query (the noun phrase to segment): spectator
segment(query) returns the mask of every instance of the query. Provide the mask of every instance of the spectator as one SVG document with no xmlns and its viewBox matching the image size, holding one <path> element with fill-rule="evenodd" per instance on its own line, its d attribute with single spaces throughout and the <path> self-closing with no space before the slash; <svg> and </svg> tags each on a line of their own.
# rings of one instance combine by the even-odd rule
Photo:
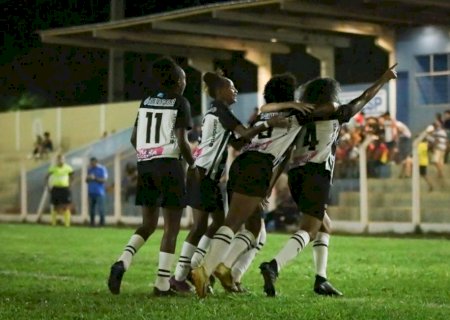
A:
<svg viewBox="0 0 450 320">
<path fill-rule="evenodd" d="M 432 163 L 436 166 L 438 173 L 438 178 L 444 178 L 443 170 L 444 164 L 444 157 L 447 147 L 447 133 L 443 128 L 442 123 L 437 119 L 433 124 L 432 130 L 428 136 L 428 140 L 432 146 Z"/>
<path fill-rule="evenodd" d="M 88 184 L 89 211 L 90 217 L 90 224 L 92 227 L 95 226 L 95 214 L 97 209 L 100 218 L 99 225 L 104 227 L 105 221 L 105 183 L 108 177 L 108 173 L 106 168 L 98 163 L 98 161 L 94 156 L 90 160 L 90 165 L 88 169 L 88 174 L 86 180 Z"/>
<path fill-rule="evenodd" d="M 70 227 L 71 214 L 70 210 L 71 204 L 71 199 L 70 186 L 72 182 L 73 170 L 71 166 L 65 163 L 63 155 L 57 154 L 56 165 L 52 165 L 48 170 L 48 173 L 45 179 L 46 185 L 50 188 L 51 196 L 51 202 L 53 206 L 51 213 L 51 224 L 56 226 L 57 214 L 64 214 L 64 222 L 66 227 Z"/>
<path fill-rule="evenodd" d="M 449 162 L 450 144 L 450 110 L 446 110 L 444 113 L 443 118 L 443 127 L 447 134 L 447 149 L 445 155 L 445 160 L 444 158 L 445 163 L 447 163 Z"/>
<path fill-rule="evenodd" d="M 125 202 L 129 202 L 130 198 L 135 196 L 137 191 L 138 176 L 137 167 L 131 163 L 127 163 L 125 169 L 125 174 L 122 182 L 122 186 L 124 191 L 124 198 Z M 133 202 L 134 204 L 134 199 Z"/>
<path fill-rule="evenodd" d="M 44 138 L 42 144 L 42 154 L 46 156 L 54 150 L 53 143 L 50 137 L 50 133 L 49 132 L 45 132 L 44 134 Z"/>
<path fill-rule="evenodd" d="M 402 122 L 397 120 L 396 123 L 397 127 L 398 139 L 398 146 L 397 163 L 402 163 L 408 156 L 411 152 L 412 145 L 411 144 L 411 132 L 407 126 Z"/>
<path fill-rule="evenodd" d="M 423 141 L 419 143 L 418 148 L 419 168 L 420 172 L 420 176 L 424 178 L 428 185 L 430 193 L 433 189 L 433 188 L 432 184 L 427 175 L 427 167 L 429 163 L 428 147 L 428 143 L 426 139 L 423 140 Z"/>
<path fill-rule="evenodd" d="M 287 181 L 287 176 L 284 172 L 275 184 L 273 190 L 276 196 L 276 205 L 275 209 L 266 213 L 264 218 L 266 225 L 267 231 L 291 231 L 288 229 L 292 226 L 298 227 L 298 223 L 300 219 L 300 215 L 296 204 L 291 197 Z"/>
<path fill-rule="evenodd" d="M 368 159 L 367 163 L 368 177 L 377 178 L 384 176 L 384 172 L 385 166 L 388 161 L 388 153 L 389 151 L 387 146 L 384 141 L 384 137 L 380 136 L 369 145 L 367 149 L 367 159 Z"/>
<path fill-rule="evenodd" d="M 394 159 L 397 152 L 397 142 L 398 138 L 397 125 L 396 120 L 391 117 L 389 112 L 386 112 L 380 119 L 380 123 L 382 128 L 384 128 L 384 140 L 385 144 L 389 151 L 388 154 L 388 161 L 392 161 Z"/>
<path fill-rule="evenodd" d="M 36 160 L 41 158 L 42 154 L 43 143 L 43 139 L 42 139 L 41 135 L 37 135 L 36 140 L 34 143 L 34 145 L 32 157 Z"/>
<path fill-rule="evenodd" d="M 365 115 L 364 111 L 362 111 L 355 115 L 354 120 L 356 124 L 357 127 L 364 127 L 365 123 Z"/>
</svg>

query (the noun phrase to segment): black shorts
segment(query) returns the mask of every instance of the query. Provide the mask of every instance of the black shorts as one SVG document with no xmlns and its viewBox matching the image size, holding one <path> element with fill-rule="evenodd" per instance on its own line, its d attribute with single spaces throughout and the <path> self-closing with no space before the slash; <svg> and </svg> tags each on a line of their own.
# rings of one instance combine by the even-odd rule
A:
<svg viewBox="0 0 450 320">
<path fill-rule="evenodd" d="M 325 164 L 308 163 L 304 166 L 302 166 L 291 169 L 288 173 L 288 182 L 291 194 L 299 209 L 302 213 L 310 215 L 320 220 L 323 220 L 324 214 L 329 197 L 331 178 L 331 172 L 325 169 Z"/>
<path fill-rule="evenodd" d="M 63 205 L 67 205 L 71 203 L 71 193 L 69 187 L 53 187 L 51 190 L 51 202 L 54 206 Z"/>
<path fill-rule="evenodd" d="M 427 174 L 427 166 L 419 166 L 420 177 L 421 176 L 426 176 Z"/>
<path fill-rule="evenodd" d="M 231 165 L 229 173 L 229 180 L 227 186 L 228 196 L 231 200 L 231 194 L 235 192 L 250 196 L 260 197 L 262 198 L 266 197 L 272 175 L 274 156 L 255 151 L 247 151 L 238 156 Z"/>
<path fill-rule="evenodd" d="M 224 212 L 224 205 L 222 193 L 218 184 L 218 182 L 204 175 L 204 170 L 201 168 L 199 168 L 200 174 L 201 177 L 199 181 L 192 176 L 188 175 L 187 180 L 187 190 L 189 190 L 187 197 L 187 205 L 195 209 L 211 213 L 216 212 Z"/>
<path fill-rule="evenodd" d="M 144 166 L 138 167 L 138 180 L 135 204 L 141 206 L 156 207 L 184 208 L 186 191 L 185 184 L 185 174 L 180 160 L 169 158 L 161 158 L 148 161 Z"/>
</svg>

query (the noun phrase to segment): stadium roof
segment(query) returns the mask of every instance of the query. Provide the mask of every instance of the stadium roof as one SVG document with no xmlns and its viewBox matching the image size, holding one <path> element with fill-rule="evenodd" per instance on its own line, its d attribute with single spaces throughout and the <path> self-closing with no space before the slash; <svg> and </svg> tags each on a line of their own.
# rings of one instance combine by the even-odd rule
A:
<svg viewBox="0 0 450 320">
<path fill-rule="evenodd" d="M 330 45 L 336 47 L 348 47 L 352 35 L 368 35 L 376 37 L 391 35 L 396 28 L 426 25 L 450 25 L 450 1 L 446 0 L 306 0 L 293 1 L 272 0 L 243 0 L 195 7 L 179 10 L 101 23 L 39 31 L 42 41 L 48 43 L 107 49 L 121 49 L 126 51 L 145 52 L 183 56 L 209 55 L 215 58 L 228 59 L 233 51 L 246 51 L 250 49 L 257 49 L 272 53 L 289 53 L 291 44 L 320 45 Z"/>
</svg>

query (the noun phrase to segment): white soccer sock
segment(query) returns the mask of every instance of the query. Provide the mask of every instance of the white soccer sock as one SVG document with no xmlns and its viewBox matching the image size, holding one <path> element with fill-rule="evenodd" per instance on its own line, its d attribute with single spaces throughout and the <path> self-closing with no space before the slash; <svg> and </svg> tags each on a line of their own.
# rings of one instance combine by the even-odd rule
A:
<svg viewBox="0 0 450 320">
<path fill-rule="evenodd" d="M 299 230 L 291 237 L 283 248 L 278 254 L 275 258 L 278 266 L 278 273 L 282 269 L 285 264 L 295 258 L 307 245 L 309 243 L 310 239 L 309 233 L 303 230 Z"/>
<path fill-rule="evenodd" d="M 254 248 L 256 241 L 254 236 L 251 232 L 247 230 L 242 231 L 237 233 L 233 239 L 231 243 L 227 253 L 223 261 L 224 265 L 230 269 L 237 260 L 239 256 L 245 252 Z"/>
<path fill-rule="evenodd" d="M 160 252 L 159 255 L 158 272 L 157 277 L 155 283 L 155 287 L 162 291 L 166 291 L 170 289 L 170 284 L 169 282 L 171 271 L 172 266 L 175 259 L 175 255 L 171 253 L 164 252 Z"/>
<path fill-rule="evenodd" d="M 137 234 L 133 234 L 131 237 L 122 254 L 118 259 L 118 261 L 123 261 L 125 269 L 126 270 L 128 269 L 131 263 L 133 257 L 143 245 L 145 241 L 141 236 Z"/>
<path fill-rule="evenodd" d="M 174 275 L 176 280 L 179 281 L 184 281 L 186 278 L 190 270 L 191 266 L 191 258 L 196 248 L 195 246 L 185 241 L 183 244 L 179 259 L 176 267 Z"/>
<path fill-rule="evenodd" d="M 208 250 L 212 239 L 206 236 L 202 236 L 196 249 L 192 257 L 191 262 L 191 267 L 194 268 L 198 267 L 201 263 L 202 262 L 205 255 Z"/>
<path fill-rule="evenodd" d="M 313 243 L 313 254 L 315 266 L 316 274 L 324 278 L 328 278 L 326 273 L 327 269 L 328 248 L 330 237 L 329 233 L 318 232 L 316 237 Z"/>
<path fill-rule="evenodd" d="M 227 252 L 231 242 L 234 236 L 234 232 L 230 228 L 226 226 L 221 226 L 218 230 L 212 239 L 210 248 L 208 252 L 205 256 L 203 265 L 205 269 L 207 275 L 210 276 L 214 271 L 219 263 L 222 262 Z"/>
<path fill-rule="evenodd" d="M 240 283 L 243 275 L 247 270 L 252 262 L 257 253 L 261 250 L 265 243 L 267 234 L 266 235 L 266 230 L 263 224 L 260 234 L 259 234 L 256 247 L 253 248 L 242 254 L 233 265 L 231 272 L 234 282 Z"/>
</svg>

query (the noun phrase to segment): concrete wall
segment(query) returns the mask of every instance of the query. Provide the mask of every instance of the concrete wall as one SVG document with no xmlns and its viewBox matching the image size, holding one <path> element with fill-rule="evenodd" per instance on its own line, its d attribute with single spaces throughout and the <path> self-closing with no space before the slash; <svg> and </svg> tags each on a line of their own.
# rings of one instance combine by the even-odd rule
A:
<svg viewBox="0 0 450 320">
<path fill-rule="evenodd" d="M 0 127 L 3 133 L 0 142 L 0 153 L 32 152 L 34 142 L 37 134 L 42 134 L 46 131 L 50 132 L 55 148 L 60 147 L 64 150 L 74 149 L 99 139 L 105 131 L 109 133 L 127 128 L 134 124 L 139 102 L 131 102 L 85 106 L 33 110 L 2 113 L 0 115 Z M 257 93 L 252 93 L 239 94 L 238 101 L 233 107 L 235 114 L 243 123 L 247 121 L 257 103 Z"/>
<path fill-rule="evenodd" d="M 3 133 L 0 142 L 0 153 L 25 152 L 31 152 L 37 134 L 41 134 L 46 131 L 50 132 L 55 148 L 61 147 L 65 150 L 76 148 L 94 141 L 100 138 L 105 130 L 109 133 L 130 127 L 134 123 L 139 102 L 135 102 L 117 103 L 113 104 L 45 109 L 4 113 L 0 114 L 0 127 Z"/>
<path fill-rule="evenodd" d="M 404 80 L 409 92 L 407 93 L 408 97 L 404 97 L 408 110 L 405 121 L 406 120 L 413 132 L 417 132 L 421 130 L 433 121 L 436 113 L 441 112 L 450 108 L 450 104 L 430 105 L 423 105 L 419 102 L 418 95 L 418 86 L 415 75 L 417 69 L 415 56 L 420 55 L 446 53 L 450 53 L 450 28 L 428 26 L 426 27 L 416 28 L 400 31 L 397 34 L 396 48 L 397 52 L 398 72 L 403 74 Z M 397 92 L 397 97 L 405 93 L 403 92 Z"/>
</svg>

